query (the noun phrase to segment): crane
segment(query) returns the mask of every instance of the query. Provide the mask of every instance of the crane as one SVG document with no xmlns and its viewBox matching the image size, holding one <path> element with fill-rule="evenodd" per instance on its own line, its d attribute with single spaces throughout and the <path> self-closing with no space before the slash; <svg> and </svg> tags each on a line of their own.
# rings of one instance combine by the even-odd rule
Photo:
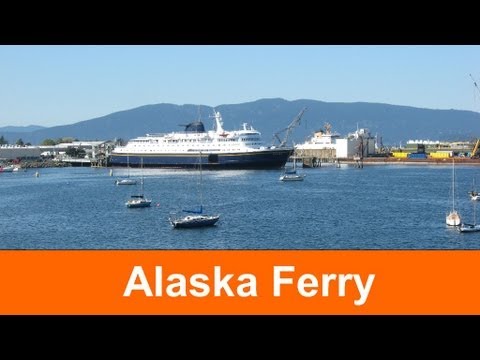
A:
<svg viewBox="0 0 480 360">
<path fill-rule="evenodd" d="M 476 158 L 478 157 L 477 153 L 480 147 L 480 139 L 477 139 L 474 147 L 471 153 L 471 158 Z M 480 90 L 475 80 L 471 74 L 469 74 L 474 84 L 474 85 L 479 92 L 480 94 Z"/>
<path fill-rule="evenodd" d="M 284 147 L 288 140 L 289 136 L 292 131 L 300 122 L 303 115 L 307 108 L 305 106 L 300 112 L 292 121 L 287 127 L 279 131 L 274 134 L 274 141 L 273 139 L 274 143 L 276 138 L 277 139 L 279 143 L 278 147 Z M 280 138 L 280 134 L 281 134 L 285 131 L 285 135 L 283 139 Z"/>
<path fill-rule="evenodd" d="M 472 79 L 473 82 L 475 87 L 476 87 L 480 94 L 480 90 L 475 80 L 471 74 L 469 74 Z"/>
<path fill-rule="evenodd" d="M 471 153 L 471 158 L 476 158 L 478 157 L 477 154 L 478 151 L 480 146 L 480 139 L 477 139 L 474 147 Z"/>
</svg>

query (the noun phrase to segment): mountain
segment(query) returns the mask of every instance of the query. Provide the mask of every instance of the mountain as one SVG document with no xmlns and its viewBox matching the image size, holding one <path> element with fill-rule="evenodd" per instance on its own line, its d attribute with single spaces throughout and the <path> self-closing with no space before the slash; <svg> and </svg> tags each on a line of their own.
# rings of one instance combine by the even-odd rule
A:
<svg viewBox="0 0 480 360">
<path fill-rule="evenodd" d="M 28 126 L 10 126 L 0 127 L 0 134 L 6 132 L 19 132 L 17 133 L 24 132 L 33 132 L 37 130 L 44 129 L 47 127 L 34 125 L 30 125 Z"/>
<path fill-rule="evenodd" d="M 368 128 L 373 135 L 379 135 L 387 146 L 413 139 L 432 140 L 470 140 L 480 137 L 480 113 L 469 111 L 428 109 L 385 104 L 360 102 L 352 103 L 333 103 L 305 99 L 289 101 L 279 98 L 273 98 L 238 104 L 224 104 L 214 108 L 222 113 L 225 130 L 239 129 L 244 122 L 252 124 L 257 130 L 261 131 L 264 139 L 268 144 L 273 141 L 275 133 L 287 127 L 303 108 L 307 108 L 299 124 L 290 135 L 288 143 L 301 143 L 316 130 L 323 129 L 326 122 L 332 124 L 332 130 L 344 135 L 359 128 Z M 120 138 L 125 140 L 148 133 L 162 133 L 183 130 L 183 125 L 200 118 L 204 122 L 206 130 L 213 127 L 213 119 L 209 118 L 214 109 L 208 106 L 189 104 L 188 105 L 163 104 L 147 105 L 68 125 L 44 128 L 28 132 L 19 131 L 11 132 L 0 129 L 0 134 L 11 143 L 15 143 L 18 138 L 33 144 L 39 144 L 46 138 L 57 139 L 63 137 L 72 137 L 82 140 L 111 140 Z M 279 135 L 282 139 L 286 132 Z"/>
</svg>

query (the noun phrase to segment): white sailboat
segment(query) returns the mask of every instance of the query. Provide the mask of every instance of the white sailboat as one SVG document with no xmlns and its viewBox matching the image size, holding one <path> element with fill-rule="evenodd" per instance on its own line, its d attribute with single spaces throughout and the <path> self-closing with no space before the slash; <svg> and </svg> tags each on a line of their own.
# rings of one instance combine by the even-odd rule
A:
<svg viewBox="0 0 480 360">
<path fill-rule="evenodd" d="M 461 222 L 461 217 L 457 210 L 455 208 L 455 162 L 453 158 L 452 159 L 452 208 L 446 217 L 446 224 L 449 226 L 460 226 L 462 221 Z"/>
<path fill-rule="evenodd" d="M 280 176 L 279 180 L 282 181 L 303 181 L 306 175 L 302 172 L 301 174 L 297 172 L 296 161 L 296 157 L 294 157 L 293 160 L 293 165 L 291 168 L 285 167 L 284 170 L 283 174 Z"/>
<path fill-rule="evenodd" d="M 480 194 L 476 191 L 475 184 L 475 179 L 474 177 L 473 182 L 472 190 L 469 193 L 471 201 L 472 199 L 473 213 L 473 221 L 471 224 L 462 222 L 458 229 L 461 232 L 476 232 L 480 231 L 480 225 L 476 225 L 476 209 L 477 203 L 480 199 Z M 480 92 L 480 90 L 477 85 L 471 74 L 469 75 L 471 76 L 475 86 Z M 473 155 L 474 153 L 475 155 L 476 151 L 474 148 Z"/>
<path fill-rule="evenodd" d="M 477 202 L 475 201 L 473 201 L 473 222 L 471 223 L 466 223 L 462 222 L 458 229 L 461 232 L 475 232 L 480 231 L 480 225 L 476 224 L 476 210 Z"/>
<path fill-rule="evenodd" d="M 205 214 L 203 206 L 203 185 L 202 162 L 201 151 L 199 154 L 199 200 L 200 204 L 198 209 L 183 209 L 181 214 L 175 213 L 170 213 L 169 220 L 173 228 L 196 228 L 203 227 L 212 226 L 216 224 L 220 218 L 220 214 Z"/>
<path fill-rule="evenodd" d="M 475 184 L 475 180 L 474 178 L 473 183 L 472 189 L 469 193 L 470 199 L 474 201 L 480 201 L 480 195 L 476 189 Z"/>
<path fill-rule="evenodd" d="M 143 157 L 141 160 L 142 175 L 141 180 L 141 190 L 140 194 L 132 195 L 131 194 L 131 198 L 124 204 L 129 208 L 139 208 L 150 207 L 152 202 L 152 200 L 145 197 L 144 194 L 144 186 L 143 165 Z"/>
<path fill-rule="evenodd" d="M 127 178 L 121 179 L 117 179 L 115 182 L 116 185 L 135 185 L 137 184 L 137 180 L 130 178 L 130 172 L 129 159 L 127 156 Z"/>
</svg>

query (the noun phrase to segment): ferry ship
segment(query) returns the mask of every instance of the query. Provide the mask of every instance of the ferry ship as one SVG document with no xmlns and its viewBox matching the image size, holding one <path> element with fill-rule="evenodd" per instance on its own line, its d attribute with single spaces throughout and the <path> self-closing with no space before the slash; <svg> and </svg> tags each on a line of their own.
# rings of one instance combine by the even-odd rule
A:
<svg viewBox="0 0 480 360">
<path fill-rule="evenodd" d="M 188 168 L 198 166 L 200 158 L 204 168 L 217 169 L 278 169 L 283 167 L 294 151 L 294 147 L 280 146 L 268 146 L 262 141 L 261 133 L 245 122 L 242 129 L 238 130 L 228 131 L 223 128 L 223 120 L 220 112 L 214 110 L 214 130 L 206 131 L 203 122 L 198 120 L 185 125 L 184 131 L 161 134 L 149 134 L 129 140 L 125 146 L 116 147 L 109 156 L 109 166 L 125 166 L 138 167 L 143 162 L 143 167 L 168 168 Z"/>
</svg>

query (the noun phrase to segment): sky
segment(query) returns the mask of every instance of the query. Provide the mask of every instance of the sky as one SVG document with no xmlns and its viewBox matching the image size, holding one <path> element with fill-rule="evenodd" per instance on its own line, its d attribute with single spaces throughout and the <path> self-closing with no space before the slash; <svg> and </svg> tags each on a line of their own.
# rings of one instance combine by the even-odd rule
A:
<svg viewBox="0 0 480 360">
<path fill-rule="evenodd" d="M 0 127 L 38 125 L 49 127 L 70 124 L 149 104 L 170 103 L 179 105 L 188 104 L 215 106 L 248 102 L 266 98 L 282 98 L 287 100 L 308 99 L 330 102 L 369 102 L 437 109 L 450 109 L 480 111 L 480 91 L 474 84 L 480 85 L 480 45 L 160 45 L 0 45 Z"/>
</svg>

